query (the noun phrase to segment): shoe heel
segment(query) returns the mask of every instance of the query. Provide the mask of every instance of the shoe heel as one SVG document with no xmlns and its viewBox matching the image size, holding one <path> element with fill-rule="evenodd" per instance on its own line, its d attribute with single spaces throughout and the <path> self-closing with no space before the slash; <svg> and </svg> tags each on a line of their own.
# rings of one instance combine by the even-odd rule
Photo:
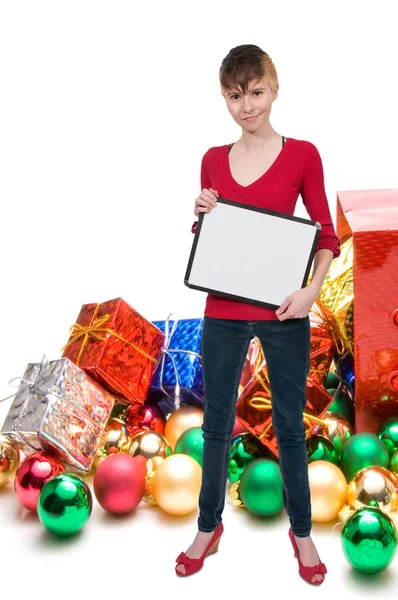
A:
<svg viewBox="0 0 398 600">
<path fill-rule="evenodd" d="M 207 555 L 214 553 L 218 550 L 218 548 L 220 541 L 221 537 L 215 541 L 215 542 L 209 549 L 207 553 Z"/>
</svg>

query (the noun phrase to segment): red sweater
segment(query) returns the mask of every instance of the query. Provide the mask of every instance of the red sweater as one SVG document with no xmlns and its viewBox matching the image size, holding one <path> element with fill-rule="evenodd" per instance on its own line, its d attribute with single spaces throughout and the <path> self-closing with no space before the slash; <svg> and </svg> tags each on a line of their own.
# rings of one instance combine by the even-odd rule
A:
<svg viewBox="0 0 398 600">
<path fill-rule="evenodd" d="M 335 258 L 340 255 L 340 247 L 333 225 L 324 185 L 324 176 L 321 158 L 315 145 L 310 142 L 288 137 L 278 156 L 266 172 L 255 181 L 247 186 L 243 186 L 237 183 L 232 176 L 229 164 L 229 144 L 209 148 L 203 156 L 201 166 L 201 188 L 211 188 L 217 190 L 220 197 L 277 212 L 294 215 L 297 198 L 300 193 L 310 219 L 319 222 L 322 227 L 317 250 L 324 248 L 332 250 Z M 247 320 L 278 320 L 275 310 L 219 296 L 209 293 L 206 298 L 205 315 L 213 318 Z M 197 220 L 192 227 L 193 234 L 196 228 Z"/>
</svg>

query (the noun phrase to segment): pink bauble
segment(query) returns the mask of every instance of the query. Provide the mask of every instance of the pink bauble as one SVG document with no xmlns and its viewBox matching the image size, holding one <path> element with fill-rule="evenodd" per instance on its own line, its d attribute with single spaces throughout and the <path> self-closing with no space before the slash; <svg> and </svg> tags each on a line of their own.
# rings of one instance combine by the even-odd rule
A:
<svg viewBox="0 0 398 600">
<path fill-rule="evenodd" d="M 237 420 L 236 419 L 232 434 L 232 438 L 233 438 L 241 433 L 247 432 L 248 430 L 242 423 Z"/>
<path fill-rule="evenodd" d="M 48 455 L 42 451 L 38 451 L 25 458 L 19 465 L 14 482 L 14 488 L 19 501 L 25 508 L 32 511 L 36 511 L 38 499 L 41 491 L 46 482 L 53 477 L 64 472 L 64 467 L 60 461 L 56 458 Z"/>
<path fill-rule="evenodd" d="M 106 511 L 116 514 L 121 514 L 130 512 L 137 507 L 143 497 L 145 490 L 146 461 L 142 461 L 137 457 L 121 454 L 116 454 L 107 457 L 99 466 L 95 473 L 93 482 L 94 492 L 98 502 Z"/>
</svg>

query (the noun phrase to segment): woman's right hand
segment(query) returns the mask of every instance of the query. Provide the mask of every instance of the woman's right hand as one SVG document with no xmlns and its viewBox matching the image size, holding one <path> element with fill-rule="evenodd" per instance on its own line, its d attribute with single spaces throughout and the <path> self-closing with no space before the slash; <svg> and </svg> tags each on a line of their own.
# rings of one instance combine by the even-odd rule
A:
<svg viewBox="0 0 398 600">
<path fill-rule="evenodd" d="M 206 213 L 211 211 L 216 205 L 216 199 L 219 195 L 217 191 L 211 188 L 204 188 L 196 199 L 195 204 L 194 213 L 197 218 L 200 212 L 204 212 Z"/>
</svg>

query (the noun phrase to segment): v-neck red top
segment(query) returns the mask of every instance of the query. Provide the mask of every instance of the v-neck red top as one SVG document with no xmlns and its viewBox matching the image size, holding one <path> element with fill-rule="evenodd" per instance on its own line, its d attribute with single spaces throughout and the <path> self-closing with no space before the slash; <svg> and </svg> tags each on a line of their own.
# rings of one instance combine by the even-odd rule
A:
<svg viewBox="0 0 398 600">
<path fill-rule="evenodd" d="M 211 188 L 217 191 L 220 197 L 273 211 L 294 215 L 297 198 L 300 193 L 310 219 L 319 222 L 322 228 L 317 249 L 327 248 L 333 251 L 333 258 L 340 256 L 340 247 L 332 221 L 324 184 L 324 178 L 322 161 L 316 146 L 309 141 L 287 138 L 279 154 L 267 171 L 249 185 L 243 186 L 236 182 L 231 173 L 228 152 L 230 144 L 209 148 L 202 158 L 200 178 L 202 188 Z M 206 299 L 205 316 L 220 319 L 255 320 L 278 320 L 275 310 L 224 297 L 209 293 Z M 197 220 L 192 227 L 193 234 L 196 228 Z"/>
</svg>

